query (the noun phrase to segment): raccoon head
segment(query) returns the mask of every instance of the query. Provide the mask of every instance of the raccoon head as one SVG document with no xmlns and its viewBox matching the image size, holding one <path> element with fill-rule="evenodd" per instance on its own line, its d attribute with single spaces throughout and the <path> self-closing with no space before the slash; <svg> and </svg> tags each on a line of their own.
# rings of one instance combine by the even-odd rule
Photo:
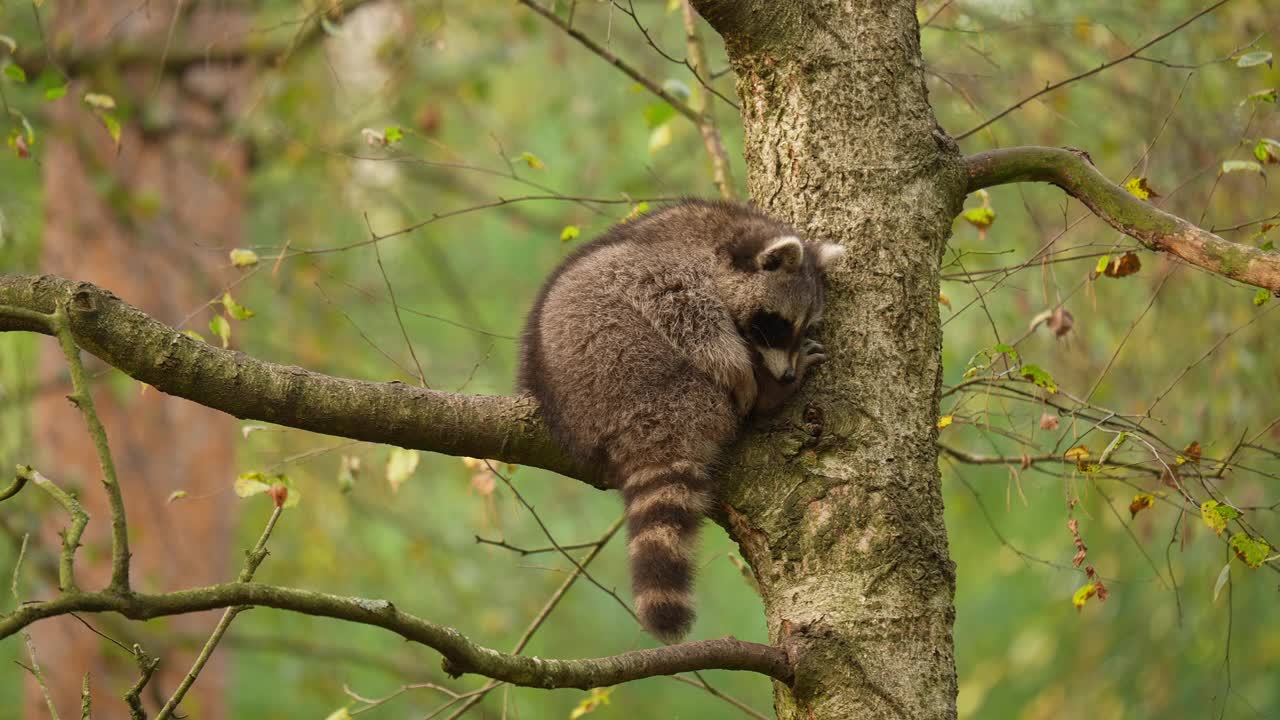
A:
<svg viewBox="0 0 1280 720">
<path fill-rule="evenodd" d="M 787 384 L 796 380 L 802 345 L 809 327 L 821 317 L 824 303 L 822 270 L 844 255 L 844 248 L 836 244 L 804 241 L 794 235 L 758 234 L 738 237 L 728 249 L 730 270 L 721 286 L 739 331 L 751 346 L 758 362 L 780 383 Z"/>
</svg>

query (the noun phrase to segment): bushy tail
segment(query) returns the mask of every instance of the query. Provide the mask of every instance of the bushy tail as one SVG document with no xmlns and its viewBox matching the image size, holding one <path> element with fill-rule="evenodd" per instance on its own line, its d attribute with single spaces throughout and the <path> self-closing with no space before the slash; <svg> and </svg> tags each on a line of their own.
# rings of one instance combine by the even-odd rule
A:
<svg viewBox="0 0 1280 720">
<path fill-rule="evenodd" d="M 688 632 L 694 619 L 692 589 L 693 553 L 698 527 L 710 503 L 708 480 L 702 468 L 691 462 L 675 462 L 667 465 L 645 467 L 626 476 L 622 487 L 628 521 L 629 539 L 628 548 L 636 608 L 642 625 L 657 637 L 671 641 L 678 640 Z"/>
</svg>

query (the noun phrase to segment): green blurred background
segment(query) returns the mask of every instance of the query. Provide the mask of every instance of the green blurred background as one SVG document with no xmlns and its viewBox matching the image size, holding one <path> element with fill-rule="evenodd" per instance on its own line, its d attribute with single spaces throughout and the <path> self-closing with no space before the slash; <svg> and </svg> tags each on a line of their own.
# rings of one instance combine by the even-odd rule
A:
<svg viewBox="0 0 1280 720">
<path fill-rule="evenodd" d="M 383 233 L 501 198 L 542 195 L 631 200 L 716 193 L 697 128 L 662 111 L 651 96 L 524 7 L 447 1 L 367 7 L 385 15 L 337 22 L 330 38 L 260 76 L 261 98 L 234 128 L 256 147 L 247 246 L 262 255 L 344 246 Z M 1280 608 L 1275 571 L 1234 564 L 1228 589 L 1214 602 L 1214 584 L 1229 554 L 1195 516 L 1166 501 L 1130 520 L 1127 506 L 1137 491 L 1177 499 L 1150 477 L 1095 481 L 1059 466 L 971 466 L 942 461 L 947 521 L 958 574 L 956 638 L 961 718 L 1280 718 Z M 1141 414 L 1168 385 L 1151 427 L 1177 447 L 1199 441 L 1207 458 L 1224 458 L 1244 432 L 1254 436 L 1280 415 L 1280 359 L 1266 349 L 1277 328 L 1274 301 L 1255 306 L 1254 292 L 1140 249 L 1141 271 L 1127 278 L 1088 280 L 1099 254 L 1136 246 L 1094 218 L 1079 223 L 1057 241 L 1065 260 L 966 283 L 961 274 L 1019 265 L 1087 210 L 1049 186 L 1005 186 L 989 194 L 997 219 L 984 235 L 957 219 L 944 285 L 946 383 L 958 382 L 975 353 L 1023 337 L 1033 316 L 1065 297 L 1075 328 L 1060 339 L 1041 326 L 1017 347 L 1077 397 L 1087 394 L 1127 335 L 1092 400 L 1116 412 Z M 413 476 L 395 493 L 384 478 L 389 448 L 269 427 L 238 440 L 238 465 L 244 472 L 282 465 L 304 497 L 282 520 L 258 580 L 390 601 L 494 648 L 509 648 L 565 576 L 567 563 L 553 554 L 525 556 L 475 542 L 476 535 L 530 548 L 547 544 L 536 523 L 504 486 L 459 459 L 425 454 Z M 966 152 L 1025 143 L 1085 148 L 1108 177 L 1146 176 L 1166 209 L 1208 227 L 1232 226 L 1280 212 L 1276 183 L 1246 171 L 1217 176 L 1223 160 L 1249 160 L 1254 141 L 1280 137 L 1278 106 L 1244 98 L 1280 84 L 1280 72 L 1268 65 L 1238 68 L 1232 53 L 1275 48 L 1280 6 L 1268 0 L 1234 0 L 1151 49 L 1135 59 L 1045 96 L 961 143 Z M 545 274 L 571 249 L 632 211 L 635 203 L 599 204 L 559 199 L 515 202 L 446 218 L 381 243 L 382 257 L 425 376 L 435 389 L 510 393 L 522 317 Z M 920 5 L 930 94 L 943 127 L 957 135 L 1027 94 L 1125 53 L 1204 7 L 1189 1 L 970 0 Z M 263 262 L 232 291 L 257 317 L 233 324 L 234 344 L 257 357 L 344 376 L 414 382 L 415 374 L 371 246 Z M 233 658 L 229 687 L 234 717 L 324 717 L 349 701 L 342 688 L 373 698 L 409 682 L 442 680 L 436 655 L 377 630 L 259 609 L 238 618 L 224 649 Z M 653 645 L 613 598 L 580 580 L 526 650 L 547 657 L 597 656 Z M 702 546 L 695 636 L 766 640 L 761 607 L 723 530 L 709 525 Z M 542 471 L 520 467 L 510 476 L 562 544 L 594 541 L 620 514 L 619 499 Z M 0 158 L 0 270 L 37 272 L 41 230 L 40 165 L 9 153 Z M 950 399 L 942 442 L 980 455 L 1021 454 L 1003 430 L 1027 435 L 1043 408 L 995 398 Z M 658 56 L 622 9 L 595 1 L 578 3 L 574 23 L 652 76 L 701 104 L 705 95 L 685 69 Z M 0 334 L 0 468 L 22 461 L 32 446 L 25 419 L 38 338 Z M 618 687 L 595 717 L 741 717 L 733 707 L 699 689 L 660 677 Z M 1276 453 L 1246 448 L 1219 486 L 1264 535 L 1280 538 Z M 482 706 L 487 717 L 566 718 L 586 693 L 500 688 Z M 1070 597 L 1081 584 L 1067 517 L 1075 517 L 1111 596 L 1076 611 Z M 635 6 L 655 42 L 676 58 L 685 57 L 680 12 L 647 0 Z M 769 682 L 753 675 L 709 672 L 712 685 L 771 715 Z M 224 551 L 234 564 L 262 529 L 270 503 L 258 496 L 237 503 L 239 538 Z M 421 717 L 441 701 L 431 690 L 412 690 L 368 713 L 368 717 Z M 18 641 L 0 643 L 0 707 L 14 706 L 21 684 Z M 627 597 L 623 546 L 615 540 L 591 567 L 593 577 Z M 264 2 L 254 23 L 265 39 L 287 32 L 298 6 Z M 0 33 L 38 43 L 25 3 L 0 4 Z M 739 189 L 742 185 L 741 134 L 733 108 L 715 100 Z M 39 125 L 40 91 L 8 82 L 5 96 Z M 370 147 L 360 131 L 395 126 L 406 136 L 390 148 Z M 114 372 L 100 378 L 100 392 L 136 392 L 136 385 Z M 718 38 L 704 26 L 712 68 L 727 67 Z M 360 470 L 349 489 L 340 480 L 343 457 L 359 458 Z M 1225 236 L 1259 246 L 1255 224 Z M 12 568 L 14 544 L 0 544 L 0 568 Z M 189 326 L 210 338 L 206 309 Z M 1280 447 L 1274 426 L 1256 444 Z M 734 98 L 731 72 L 714 84 Z M 1085 442 L 1096 456 L 1106 441 L 1090 435 Z M 481 682 L 468 677 L 449 686 L 469 690 Z M 560 239 L 570 224 L 582 230 L 578 239 Z M 23 512 L 52 510 L 28 498 Z"/>
</svg>

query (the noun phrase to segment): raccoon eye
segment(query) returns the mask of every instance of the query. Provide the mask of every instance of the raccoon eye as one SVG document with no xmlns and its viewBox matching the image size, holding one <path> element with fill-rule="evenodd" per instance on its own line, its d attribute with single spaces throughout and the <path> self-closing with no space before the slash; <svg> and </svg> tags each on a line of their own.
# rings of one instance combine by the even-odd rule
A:
<svg viewBox="0 0 1280 720">
<path fill-rule="evenodd" d="M 752 316 L 750 327 L 751 340 L 764 347 L 775 348 L 787 347 L 793 338 L 793 323 L 775 312 L 759 311 Z"/>
</svg>

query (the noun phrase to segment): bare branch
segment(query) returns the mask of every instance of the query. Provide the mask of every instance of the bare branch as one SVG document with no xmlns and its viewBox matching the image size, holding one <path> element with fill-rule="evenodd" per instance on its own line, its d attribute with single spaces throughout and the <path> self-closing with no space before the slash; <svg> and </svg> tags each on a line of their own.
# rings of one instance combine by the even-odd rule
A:
<svg viewBox="0 0 1280 720">
<path fill-rule="evenodd" d="M 1117 230 L 1137 240 L 1150 250 L 1168 252 L 1195 266 L 1240 282 L 1280 293 L 1280 253 L 1264 251 L 1251 246 L 1231 242 L 1140 200 L 1106 178 L 1081 153 L 1059 148 L 1028 146 L 982 152 L 968 157 L 969 193 L 981 188 L 1016 182 L 1047 182 L 1059 187 L 1085 204 L 1091 211 Z"/>
<path fill-rule="evenodd" d="M 733 199 L 734 195 L 727 154 L 715 121 L 713 104 L 709 97 L 704 97 L 701 118 L 697 123 L 713 167 L 713 178 L 722 199 Z M 709 72 L 703 45 L 697 26 L 697 17 L 689 0 L 682 2 L 682 11 L 686 35 L 688 63 L 695 76 L 705 87 L 709 87 Z"/>
<path fill-rule="evenodd" d="M 1025 97 L 989 119 L 955 137 L 956 140 L 962 140 L 992 124 L 1036 98 L 1079 80 L 1089 77 L 1136 57 L 1143 51 L 1177 32 L 1201 17 L 1215 10 L 1231 0 L 1217 0 L 1219 1 L 1187 18 L 1172 28 L 1154 37 L 1131 52 L 1104 63 L 1092 69 L 1052 84 L 1046 84 L 1044 88 Z"/>
<path fill-rule="evenodd" d="M 177 707 L 209 660 L 214 650 L 229 628 L 237 614 L 249 608 L 245 605 L 227 608 L 188 672 L 172 695 L 157 714 L 154 720 L 165 720 L 173 715 Z M 237 581 L 245 583 L 250 582 L 255 572 L 267 555 L 266 545 L 283 510 L 283 502 L 275 506 L 268 520 L 265 528 L 253 550 L 247 553 L 244 567 Z"/>
<path fill-rule="evenodd" d="M 47 602 L 29 603 L 0 618 L 0 639 L 15 634 L 38 620 L 74 612 L 115 612 L 129 619 L 140 620 L 239 606 L 268 607 L 380 627 L 407 639 L 433 648 L 444 656 L 444 670 L 454 677 L 471 672 L 522 687 L 586 689 L 614 685 L 639 679 L 707 669 L 752 671 L 789 683 L 792 678 L 792 667 L 783 649 L 729 638 L 715 639 L 635 651 L 594 659 L 558 660 L 503 653 L 474 643 L 456 630 L 401 612 L 388 601 L 357 598 L 251 583 L 235 582 L 161 594 L 99 592 L 66 594 Z"/>
<path fill-rule="evenodd" d="M 529 397 L 462 395 L 417 388 L 396 382 L 382 383 L 340 378 L 259 360 L 198 341 L 162 324 L 101 288 L 52 276 L 0 276 L 0 331 L 52 332 L 42 318 L 64 299 L 69 299 L 67 322 L 76 344 L 123 372 L 168 394 L 185 398 L 243 419 L 253 419 L 321 433 L 453 455 L 489 458 L 548 469 L 602 488 L 607 486 L 595 470 L 578 467 L 560 450 L 536 415 L 536 402 Z"/>
<path fill-rule="evenodd" d="M 657 83 L 644 75 L 606 48 L 559 17 L 551 10 L 543 6 L 534 0 L 519 0 L 519 2 L 543 17 L 591 51 L 620 70 L 633 80 L 669 104 L 679 113 L 701 127 L 701 115 L 687 104 L 670 94 Z"/>
</svg>

